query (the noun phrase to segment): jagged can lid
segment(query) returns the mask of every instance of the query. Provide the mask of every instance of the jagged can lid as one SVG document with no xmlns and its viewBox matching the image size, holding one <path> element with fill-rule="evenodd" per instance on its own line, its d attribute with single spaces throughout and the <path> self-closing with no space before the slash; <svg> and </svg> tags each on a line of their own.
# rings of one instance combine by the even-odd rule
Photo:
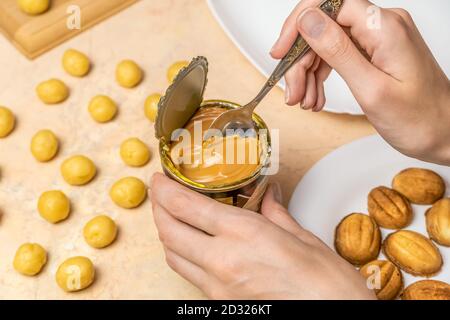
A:
<svg viewBox="0 0 450 320">
<path fill-rule="evenodd" d="M 202 102 L 205 89 L 207 83 L 208 63 L 206 58 L 200 56 L 193 59 L 188 66 L 181 70 L 167 90 L 165 95 L 159 100 L 157 117 L 155 123 L 155 134 L 158 139 L 164 138 L 169 141 L 173 131 L 183 127 L 197 110 L 200 106 Z"/>
</svg>

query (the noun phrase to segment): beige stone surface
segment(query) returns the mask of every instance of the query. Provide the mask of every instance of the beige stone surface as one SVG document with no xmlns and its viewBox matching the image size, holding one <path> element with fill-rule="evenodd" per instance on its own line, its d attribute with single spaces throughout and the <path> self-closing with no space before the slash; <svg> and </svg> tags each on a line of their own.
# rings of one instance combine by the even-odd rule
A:
<svg viewBox="0 0 450 320">
<path fill-rule="evenodd" d="M 108 191 L 113 182 L 122 177 L 132 175 L 140 178 L 147 183 L 154 172 L 161 170 L 153 127 L 144 116 L 143 105 L 148 93 L 163 92 L 167 86 L 166 69 L 172 62 L 202 55 L 209 57 L 210 69 L 206 98 L 218 98 L 244 103 L 253 97 L 265 80 L 230 41 L 213 18 L 204 0 L 182 0 L 150 1 L 144 0 L 32 62 L 23 57 L 5 38 L 0 37 L 0 104 L 13 109 L 18 119 L 16 130 L 7 138 L 0 141 L 0 298 L 63 299 L 111 298 L 178 299 L 199 298 L 204 297 L 199 291 L 167 267 L 154 224 L 149 199 L 139 209 L 127 210 L 116 207 L 109 198 Z M 283 91 L 276 88 L 258 108 L 258 112 L 271 127 L 280 129 L 281 169 L 272 180 L 281 182 L 286 203 L 298 181 L 315 162 L 334 149 L 357 138 L 374 133 L 365 118 L 325 113 L 315 114 L 284 105 Z M 94 261 L 98 277 L 90 289 L 74 294 L 64 293 L 56 284 L 54 277 L 57 266 L 65 259 L 75 255 L 86 255 Z M 24 277 L 13 270 L 12 262 L 15 251 L 23 242 L 39 242 L 49 251 L 48 264 L 39 276 L 32 278 Z M 117 220 L 119 228 L 118 240 L 111 246 L 102 250 L 93 249 L 84 242 L 82 232 L 83 225 L 95 215 L 105 213 Z M 71 199 L 73 208 L 70 218 L 57 225 L 52 225 L 40 218 L 36 208 L 38 196 L 49 189 L 62 189 Z M 93 182 L 83 187 L 71 187 L 64 182 L 58 169 L 63 160 L 73 154 L 83 154 L 91 158 L 100 170 Z M 51 163 L 39 163 L 32 157 L 29 146 L 32 137 L 37 131 L 46 128 L 53 130 L 61 140 L 61 151 Z M 120 143 L 128 137 L 139 137 L 151 147 L 152 161 L 143 168 L 130 168 L 123 164 L 119 154 Z M 66 82 L 71 90 L 71 98 L 59 105 L 49 106 L 42 104 L 36 96 L 34 88 L 40 81 L 56 76 Z M 66 74 L 60 65 L 63 52 L 69 48 L 75 48 L 88 54 L 95 66 L 87 78 L 74 78 Z M 89 116 L 87 108 L 90 99 L 97 94 L 109 95 L 118 102 L 120 112 L 113 122 L 101 125 L 94 122 Z M 114 79 L 115 64 L 123 59 L 134 59 L 145 69 L 145 80 L 135 89 L 124 89 L 117 85 Z M 320 190 L 316 191 L 320 200 Z"/>
</svg>

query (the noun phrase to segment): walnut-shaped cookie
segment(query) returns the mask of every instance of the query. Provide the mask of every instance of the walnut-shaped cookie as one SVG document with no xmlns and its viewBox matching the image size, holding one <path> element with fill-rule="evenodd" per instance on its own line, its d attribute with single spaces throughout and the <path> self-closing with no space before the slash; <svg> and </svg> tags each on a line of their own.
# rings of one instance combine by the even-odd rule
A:
<svg viewBox="0 0 450 320">
<path fill-rule="evenodd" d="M 420 204 L 432 204 L 443 197 L 445 193 L 445 184 L 443 179 L 436 173 L 428 169 L 416 168 L 410 168 L 402 171 L 395 176 L 392 182 L 392 188 L 401 193 L 413 203 Z"/>
<path fill-rule="evenodd" d="M 383 244 L 383 250 L 388 259 L 404 271 L 416 276 L 430 277 L 437 273 L 442 268 L 443 262 L 439 249 L 434 245 L 432 241 L 418 232 L 407 230 L 400 230 L 387 236 Z"/>
<path fill-rule="evenodd" d="M 403 288 L 403 278 L 400 269 L 391 262 L 384 260 L 374 260 L 363 266 L 360 270 L 362 276 L 367 279 L 367 283 L 369 288 L 373 289 L 378 299 L 383 300 L 392 300 L 397 297 Z"/>
<path fill-rule="evenodd" d="M 368 196 L 368 210 L 369 214 L 377 223 L 381 227 L 389 229 L 400 229 L 409 225 L 412 219 L 413 214 L 411 206 L 408 200 L 400 193 L 392 189 L 383 186 L 379 186 L 371 190 Z"/>
<path fill-rule="evenodd" d="M 450 285 L 444 282 L 435 280 L 421 280 L 410 285 L 405 289 L 401 296 L 402 300 L 450 300 Z"/>
<path fill-rule="evenodd" d="M 361 266 L 377 258 L 381 247 L 381 235 L 380 230 L 374 219 L 362 213 L 352 213 L 344 218 L 337 227 L 335 233 L 335 248 L 339 255 L 340 255 L 349 262 L 356 266 Z"/>
<path fill-rule="evenodd" d="M 441 245 L 446 246 L 450 246 L 450 198 L 444 198 L 435 203 L 431 208 L 427 210 L 426 215 L 426 223 L 427 231 L 431 239 Z"/>
</svg>

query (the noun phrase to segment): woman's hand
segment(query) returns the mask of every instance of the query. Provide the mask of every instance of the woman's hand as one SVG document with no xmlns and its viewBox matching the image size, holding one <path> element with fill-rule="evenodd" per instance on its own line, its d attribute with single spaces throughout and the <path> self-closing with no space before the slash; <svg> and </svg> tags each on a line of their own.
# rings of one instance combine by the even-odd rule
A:
<svg viewBox="0 0 450 320">
<path fill-rule="evenodd" d="M 316 237 L 298 225 L 279 202 L 280 192 L 276 187 L 271 186 L 265 196 L 262 206 L 262 215 L 254 212 L 225 205 L 190 190 L 160 174 L 156 174 L 152 177 L 150 194 L 152 202 L 154 218 L 166 255 L 167 264 L 183 277 L 202 290 L 208 297 L 216 299 L 375 299 L 374 293 L 365 286 L 365 281 L 353 267 L 341 258 Z"/>
<path fill-rule="evenodd" d="M 321 110 L 325 103 L 324 82 L 333 67 L 346 82 L 370 121 L 381 135 L 394 147 L 404 154 L 424 160 L 450 165 L 450 84 L 449 80 L 438 64 L 421 36 L 410 15 L 404 9 L 380 9 L 367 0 L 345 0 L 336 23 L 316 7 L 321 0 L 303 0 L 294 10 L 285 22 L 280 36 L 270 54 L 278 60 L 284 56 L 300 33 L 313 49 L 286 74 L 286 100 L 289 105 L 300 103 L 304 109 Z"/>
</svg>

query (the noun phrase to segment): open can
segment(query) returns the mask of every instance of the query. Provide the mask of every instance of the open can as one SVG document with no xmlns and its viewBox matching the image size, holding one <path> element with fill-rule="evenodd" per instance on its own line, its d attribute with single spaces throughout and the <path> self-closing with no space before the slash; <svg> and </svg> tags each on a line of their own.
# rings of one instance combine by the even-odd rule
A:
<svg viewBox="0 0 450 320">
<path fill-rule="evenodd" d="M 265 173 L 270 165 L 271 144 L 270 135 L 267 125 L 257 114 L 253 114 L 253 119 L 258 139 L 259 160 L 254 172 L 242 179 L 212 186 L 189 178 L 181 172 L 173 160 L 171 154 L 171 149 L 173 145 L 173 132 L 185 126 L 199 109 L 217 107 L 227 109 L 239 108 L 242 106 L 232 102 L 221 100 L 212 100 L 202 101 L 207 81 L 208 65 L 206 58 L 202 57 L 197 57 L 185 68 L 181 70 L 158 104 L 158 112 L 155 124 L 155 130 L 156 136 L 159 140 L 159 152 L 164 173 L 170 178 L 193 190 L 219 201 L 227 204 L 255 211 L 259 211 L 262 199 L 268 184 L 268 177 Z"/>
</svg>

